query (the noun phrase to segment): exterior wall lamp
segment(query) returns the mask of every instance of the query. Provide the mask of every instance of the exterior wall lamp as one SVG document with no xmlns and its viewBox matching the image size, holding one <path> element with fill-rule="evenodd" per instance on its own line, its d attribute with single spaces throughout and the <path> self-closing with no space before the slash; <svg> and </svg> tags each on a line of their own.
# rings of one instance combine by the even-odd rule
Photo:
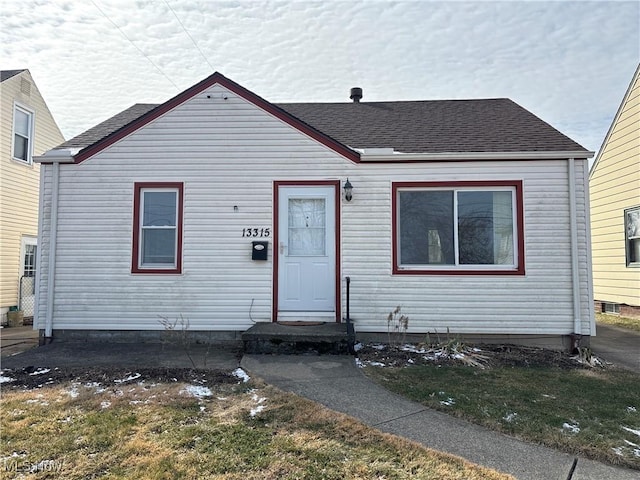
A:
<svg viewBox="0 0 640 480">
<path fill-rule="evenodd" d="M 352 193 L 353 187 L 348 178 L 347 179 L 343 187 L 344 191 L 344 196 L 346 201 L 349 202 L 352 200 Z"/>
</svg>

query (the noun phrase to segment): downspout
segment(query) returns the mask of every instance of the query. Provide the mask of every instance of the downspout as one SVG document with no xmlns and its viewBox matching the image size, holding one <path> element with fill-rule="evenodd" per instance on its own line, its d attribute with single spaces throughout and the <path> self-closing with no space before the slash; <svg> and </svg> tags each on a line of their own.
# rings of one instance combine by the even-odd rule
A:
<svg viewBox="0 0 640 480">
<path fill-rule="evenodd" d="M 60 162 L 53 162 L 52 167 L 51 204 L 50 208 L 51 212 L 50 223 L 48 275 L 47 294 L 47 305 L 45 321 L 45 343 L 50 343 L 52 340 L 53 318 L 55 279 L 56 261 L 57 239 L 58 200 Z"/>
<path fill-rule="evenodd" d="M 41 278 L 42 252 L 42 246 L 41 241 L 43 230 L 44 220 L 43 222 L 44 202 L 44 195 L 41 193 L 44 192 L 45 178 L 42 165 L 40 165 L 39 186 L 38 219 L 38 243 L 36 259 L 37 274 L 35 280 L 35 293 L 33 319 L 34 317 L 33 328 L 35 329 L 39 329 L 40 321 L 39 310 L 40 310 L 39 306 Z"/>
<path fill-rule="evenodd" d="M 576 191 L 575 184 L 576 180 L 575 167 L 575 158 L 568 158 L 569 189 L 570 225 L 571 272 L 572 276 L 573 309 L 574 323 L 571 350 L 573 351 L 577 349 L 582 335 L 581 326 L 580 275 L 579 274 L 578 248 L 577 221 L 576 214 L 577 210 L 576 201 Z"/>
</svg>

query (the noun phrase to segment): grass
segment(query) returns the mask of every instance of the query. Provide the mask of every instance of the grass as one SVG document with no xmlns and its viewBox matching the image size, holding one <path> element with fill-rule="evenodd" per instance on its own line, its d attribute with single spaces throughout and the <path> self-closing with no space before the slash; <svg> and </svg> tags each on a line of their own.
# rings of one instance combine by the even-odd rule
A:
<svg viewBox="0 0 640 480">
<path fill-rule="evenodd" d="M 469 463 L 462 459 L 426 449 L 416 444 L 372 429 L 346 416 L 332 412 L 312 402 L 267 386 L 250 384 L 210 386 L 210 395 L 195 397 L 188 392 L 185 383 L 140 383 L 108 386 L 75 383 L 24 391 L 3 390 L 0 407 L 0 478 L 131 479 L 341 479 L 434 479 L 505 480 L 513 478 Z"/>
<path fill-rule="evenodd" d="M 640 319 L 636 319 L 601 313 L 596 313 L 596 322 L 604 324 L 611 325 L 627 329 L 640 332 Z"/>
<path fill-rule="evenodd" d="M 386 368 L 366 367 L 367 374 L 389 389 L 427 406 L 522 439 L 546 445 L 573 454 L 579 454 L 601 461 L 640 470 L 640 376 L 629 371 L 545 368 L 503 367 L 483 370 L 464 366 L 414 366 L 407 368 Z"/>
</svg>

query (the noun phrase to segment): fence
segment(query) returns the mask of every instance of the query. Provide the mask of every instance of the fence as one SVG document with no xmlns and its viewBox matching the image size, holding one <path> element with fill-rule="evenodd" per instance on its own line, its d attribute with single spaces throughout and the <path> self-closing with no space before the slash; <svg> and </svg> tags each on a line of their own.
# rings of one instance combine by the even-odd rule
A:
<svg viewBox="0 0 640 480">
<path fill-rule="evenodd" d="M 35 304 L 35 276 L 23 276 L 20 278 L 19 293 L 19 303 L 18 307 L 23 313 L 25 319 L 32 319 L 34 314 Z"/>
</svg>

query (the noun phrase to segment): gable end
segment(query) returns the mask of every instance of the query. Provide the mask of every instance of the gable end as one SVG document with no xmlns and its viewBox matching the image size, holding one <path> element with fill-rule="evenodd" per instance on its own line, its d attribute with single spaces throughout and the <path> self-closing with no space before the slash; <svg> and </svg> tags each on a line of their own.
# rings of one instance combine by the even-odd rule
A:
<svg viewBox="0 0 640 480">
<path fill-rule="evenodd" d="M 95 143 L 86 147 L 74 156 L 74 163 L 80 163 L 96 154 L 185 102 L 199 93 L 216 84 L 225 88 L 293 127 L 339 154 L 355 163 L 360 163 L 360 156 L 357 152 L 319 131 L 278 107 L 229 79 L 216 71 L 214 74 L 146 113 Z"/>
</svg>

